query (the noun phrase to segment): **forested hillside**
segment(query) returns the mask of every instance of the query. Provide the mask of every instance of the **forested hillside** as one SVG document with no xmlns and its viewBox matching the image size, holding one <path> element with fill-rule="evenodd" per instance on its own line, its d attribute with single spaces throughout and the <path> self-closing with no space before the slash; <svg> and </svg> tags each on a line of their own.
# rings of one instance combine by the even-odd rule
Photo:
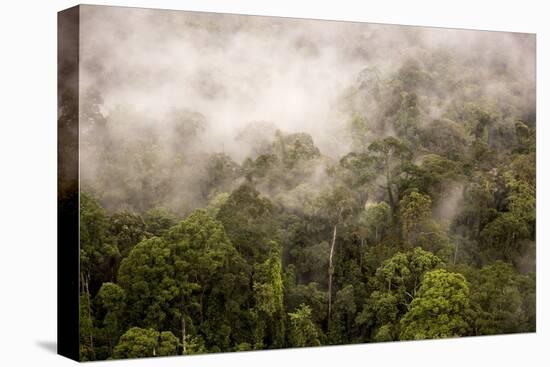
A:
<svg viewBox="0 0 550 367">
<path fill-rule="evenodd" d="M 199 33 L 206 45 L 232 55 L 236 51 L 250 71 L 235 62 L 235 74 L 198 73 L 192 88 L 199 93 L 161 110 L 163 97 L 148 91 L 158 83 L 181 83 L 176 65 L 153 74 L 135 74 L 131 36 L 119 36 L 132 70 L 119 69 L 91 56 L 82 59 L 88 77 L 81 104 L 81 162 L 82 192 L 80 198 L 81 277 L 80 316 L 81 356 L 82 360 L 156 356 L 515 333 L 535 331 L 535 142 L 536 128 L 533 37 L 526 35 L 397 27 L 326 23 L 337 34 L 313 32 L 324 24 L 306 21 L 229 17 L 217 23 L 211 15 L 185 17 L 185 30 Z M 247 42 L 228 42 L 243 36 L 253 45 L 264 42 L 280 46 L 309 67 L 328 71 L 313 77 L 301 68 L 291 79 L 307 92 L 294 106 L 285 95 L 288 79 L 266 109 L 262 90 L 278 80 L 273 68 L 258 71 L 250 66 L 265 62 L 247 58 Z M 346 70 L 345 85 L 332 90 L 330 71 L 335 66 Z M 134 78 L 144 84 L 129 87 L 145 93 L 120 100 L 117 93 Z M 265 74 L 263 81 L 253 79 L 258 91 L 232 87 L 234 81 Z M 232 95 L 246 95 L 259 110 L 244 107 L 242 121 Z M 84 54 L 93 54 L 103 39 L 95 34 L 94 43 L 84 40 Z M 322 61 L 328 43 L 341 64 Z M 110 60 L 124 52 L 103 50 Z M 221 67 L 231 68 L 231 63 L 216 58 Z M 287 111 L 293 118 L 280 123 Z M 159 48 L 169 53 L 173 44 Z"/>
</svg>

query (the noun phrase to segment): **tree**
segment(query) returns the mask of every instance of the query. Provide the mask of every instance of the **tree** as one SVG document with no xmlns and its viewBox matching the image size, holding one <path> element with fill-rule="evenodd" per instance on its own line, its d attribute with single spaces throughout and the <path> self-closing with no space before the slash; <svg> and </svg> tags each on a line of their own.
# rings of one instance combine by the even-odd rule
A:
<svg viewBox="0 0 550 367">
<path fill-rule="evenodd" d="M 397 206 L 397 188 L 398 178 L 403 168 L 412 158 L 412 154 L 408 147 L 399 139 L 392 137 L 387 137 L 383 139 L 374 141 L 369 145 L 368 150 L 375 160 L 376 166 L 382 173 L 385 183 L 384 188 L 387 194 L 392 216 L 392 219 Z"/>
<path fill-rule="evenodd" d="M 268 198 L 262 197 L 256 189 L 248 184 L 244 184 L 232 192 L 228 199 L 221 207 L 216 218 L 223 224 L 228 237 L 237 249 L 248 262 L 263 262 L 268 254 L 271 241 L 276 239 L 276 231 L 275 218 L 276 212 L 275 207 Z"/>
<path fill-rule="evenodd" d="M 145 223 L 145 227 L 147 232 L 155 236 L 160 237 L 166 233 L 166 231 L 177 223 L 177 220 L 175 215 L 167 209 L 158 207 L 157 208 L 153 208 L 144 213 L 143 219 Z"/>
<path fill-rule="evenodd" d="M 146 225 L 142 217 L 137 214 L 124 210 L 114 214 L 110 218 L 110 232 L 114 234 L 113 237 L 122 258 L 126 257 L 133 246 L 147 238 L 146 229 Z"/>
<path fill-rule="evenodd" d="M 91 311 L 90 298 L 86 295 L 80 294 L 79 319 L 79 345 L 80 343 L 79 355 L 81 361 L 95 360 L 94 337 L 95 332 L 94 319 Z"/>
<path fill-rule="evenodd" d="M 467 133 L 463 125 L 448 119 L 436 119 L 427 126 L 420 130 L 420 143 L 429 151 L 453 161 L 464 159 L 467 146 Z"/>
<path fill-rule="evenodd" d="M 126 305 L 125 294 L 124 290 L 119 286 L 113 283 L 104 283 L 101 287 L 96 297 L 96 302 L 98 306 L 103 312 L 104 316 L 102 322 L 103 332 L 108 342 L 109 354 L 111 354 L 116 342 L 120 336 L 124 322 L 124 314 Z"/>
<path fill-rule="evenodd" d="M 321 325 L 326 318 L 327 314 L 327 294 L 319 289 L 319 285 L 314 282 L 306 284 L 289 284 L 285 286 L 285 296 L 284 298 L 286 310 L 297 310 L 303 303 L 312 309 L 312 319 L 316 325 Z"/>
<path fill-rule="evenodd" d="M 332 285 L 334 270 L 334 266 L 333 262 L 335 251 L 338 226 L 344 222 L 346 218 L 350 216 L 354 211 L 356 209 L 357 203 L 352 193 L 345 186 L 337 186 L 337 187 L 327 190 L 320 195 L 318 202 L 321 214 L 327 218 L 328 222 L 332 224 L 332 236 L 328 261 L 328 304 L 327 325 L 327 329 L 330 330 L 330 326 L 332 306 Z"/>
<path fill-rule="evenodd" d="M 476 174 L 470 180 L 464 190 L 462 204 L 451 224 L 450 233 L 461 238 L 460 257 L 467 260 L 470 264 L 478 266 L 482 265 L 484 255 L 480 243 L 480 234 L 484 227 L 495 218 L 497 214 L 495 197 L 497 192 L 497 185 L 495 175 L 488 175 Z"/>
<path fill-rule="evenodd" d="M 315 178 L 315 176 L 324 166 L 325 160 L 321 155 L 319 150 L 315 145 L 312 138 L 309 134 L 303 133 L 285 134 L 280 131 L 276 131 L 273 143 L 269 147 L 265 149 L 265 153 L 261 154 L 254 159 L 250 157 L 243 162 L 243 170 L 248 183 L 253 184 L 264 191 L 268 191 L 274 196 L 279 193 L 283 193 L 287 190 L 291 190 L 297 186 Z"/>
<path fill-rule="evenodd" d="M 116 247 L 110 245 L 108 235 L 108 217 L 96 198 L 86 193 L 81 193 L 80 200 L 80 282 L 80 320 L 81 326 L 80 330 L 82 345 L 87 347 L 81 351 L 81 358 L 86 359 L 88 358 L 95 359 L 94 342 L 94 318 L 92 310 L 92 296 L 94 289 L 90 284 L 94 279 L 97 283 L 102 282 L 105 278 L 103 267 L 105 261 L 111 254 L 111 258 L 116 258 L 118 254 Z"/>
<path fill-rule="evenodd" d="M 275 140 L 273 143 L 273 150 L 287 168 L 292 168 L 301 161 L 306 161 L 321 157 L 320 156 L 320 151 L 315 145 L 311 136 L 305 133 L 300 133 L 288 134 L 286 135 L 279 131 L 277 131 L 275 135 Z"/>
<path fill-rule="evenodd" d="M 167 356 L 176 354 L 178 341 L 176 337 L 170 332 L 165 331 L 160 333 L 153 329 L 144 329 L 137 327 L 133 327 L 124 333 L 120 338 L 119 342 L 114 349 L 113 357 L 118 359 L 125 358 L 139 358 L 146 357 Z"/>
<path fill-rule="evenodd" d="M 296 257 L 297 261 L 294 263 L 298 266 L 301 273 L 310 280 L 322 284 L 328 284 L 327 281 L 326 273 L 320 271 L 320 269 L 326 269 L 328 266 L 330 258 L 331 244 L 326 241 L 322 241 L 322 242 L 311 245 L 304 248 L 297 249 L 292 251 L 292 255 Z"/>
<path fill-rule="evenodd" d="M 202 193 L 204 198 L 208 198 L 211 196 L 221 192 L 229 191 L 234 187 L 235 183 L 240 175 L 240 166 L 236 163 L 225 153 L 211 153 L 206 161 L 205 168 L 205 175 L 201 187 Z"/>
<path fill-rule="evenodd" d="M 171 249 L 168 243 L 162 238 L 153 237 L 142 242 L 135 246 L 121 264 L 118 275 L 118 283 L 125 290 L 128 307 L 128 324 L 148 328 L 163 329 L 169 319 L 169 315 L 173 314 L 172 304 L 178 293 L 178 285 L 175 279 L 173 260 Z"/>
<path fill-rule="evenodd" d="M 267 338 L 267 345 L 271 345 L 274 347 L 282 347 L 284 343 L 284 306 L 283 302 L 284 290 L 282 276 L 281 251 L 280 246 L 276 243 L 272 243 L 271 253 L 268 259 L 263 263 L 256 265 L 254 270 L 252 291 L 253 289 L 254 305 L 252 312 L 255 317 L 256 324 L 255 337 L 256 341 L 255 345 L 255 349 L 263 349 Z"/>
<path fill-rule="evenodd" d="M 311 319 L 311 308 L 308 306 L 303 304 L 294 312 L 288 313 L 290 321 L 289 330 L 289 343 L 291 347 L 298 347 L 317 346 L 321 345 L 320 338 L 320 333 L 317 327 Z"/>
<path fill-rule="evenodd" d="M 186 347 L 185 354 L 189 355 L 202 354 L 207 353 L 208 351 L 205 346 L 203 338 L 199 336 L 195 336 L 188 334 L 187 336 L 186 334 L 185 345 Z"/>
<path fill-rule="evenodd" d="M 355 317 L 357 309 L 354 292 L 354 287 L 350 283 L 336 293 L 334 305 L 334 321 L 331 328 L 329 337 L 332 344 L 344 344 L 352 342 L 351 336 L 353 335 L 355 321 Z"/>
<path fill-rule="evenodd" d="M 517 151 L 523 153 L 528 153 L 535 152 L 536 148 L 536 133 L 535 129 L 531 128 L 521 121 L 517 121 L 515 124 L 515 127 L 517 139 L 517 146 L 518 144 Z"/>
<path fill-rule="evenodd" d="M 427 154 L 422 157 L 422 161 L 420 165 L 409 165 L 406 171 L 409 176 L 406 185 L 409 190 L 417 190 L 420 192 L 428 194 L 434 203 L 440 203 L 447 199 L 445 196 L 448 192 L 456 187 L 461 187 L 456 183 L 463 180 L 462 172 L 462 168 L 460 164 L 437 154 Z"/>
<path fill-rule="evenodd" d="M 381 202 L 377 203 L 373 203 L 366 206 L 365 210 L 361 212 L 359 219 L 360 231 L 362 240 L 368 239 L 370 243 L 374 244 L 379 242 L 384 233 L 388 228 L 388 224 L 390 221 L 390 206 L 385 202 Z"/>
<path fill-rule="evenodd" d="M 408 311 L 400 321 L 401 327 L 400 339 L 405 340 L 411 340 L 453 337 L 469 335 L 470 329 L 465 315 L 468 311 L 470 306 L 469 295 L 469 289 L 466 279 L 460 274 L 448 272 L 442 269 L 430 271 L 425 275 L 416 298 L 410 303 Z"/>
<path fill-rule="evenodd" d="M 440 227 L 432 218 L 432 202 L 429 196 L 413 190 L 400 201 L 400 215 L 403 239 L 404 244 L 406 248 L 410 248 L 418 246 L 442 256 L 439 252 L 449 246 L 449 241 L 445 233 Z"/>
<path fill-rule="evenodd" d="M 373 184 L 378 174 L 376 167 L 377 161 L 372 155 L 367 152 L 363 152 L 359 153 L 355 152 L 350 152 L 341 158 L 337 167 L 338 171 L 337 175 L 347 186 L 358 191 L 361 197 L 361 202 L 365 202 L 367 199 L 368 191 L 372 189 L 374 185 Z"/>
<path fill-rule="evenodd" d="M 480 237 L 482 248 L 490 259 L 497 259 L 517 264 L 519 260 L 528 249 L 529 244 L 534 240 L 536 211 L 535 210 L 535 188 L 526 182 L 516 179 L 511 172 L 506 172 L 504 176 L 505 184 L 508 191 L 506 206 L 507 211 L 499 212 L 495 219 L 486 225 L 480 233 Z"/>
<path fill-rule="evenodd" d="M 431 200 L 429 196 L 413 191 L 402 199 L 400 203 L 400 213 L 402 224 L 402 229 L 404 237 L 409 241 L 414 242 L 414 238 L 408 238 L 417 234 L 415 232 L 431 219 Z"/>
<path fill-rule="evenodd" d="M 171 356 L 177 354 L 178 344 L 178 339 L 175 335 L 168 331 L 163 331 L 159 333 L 158 352 L 158 356 Z"/>
<path fill-rule="evenodd" d="M 220 193 L 216 195 L 210 200 L 206 209 L 209 215 L 213 217 L 214 218 L 216 218 L 218 214 L 221 207 L 226 203 L 229 198 L 230 194 L 226 192 L 222 193 Z"/>
<path fill-rule="evenodd" d="M 205 300 L 209 293 L 223 274 L 227 272 L 239 271 L 242 266 L 240 257 L 231 243 L 225 232 L 223 225 L 209 216 L 206 210 L 201 209 L 195 211 L 186 219 L 170 229 L 165 237 L 170 244 L 170 248 L 173 255 L 174 276 L 177 304 L 176 316 L 180 321 L 181 340 L 184 354 L 187 350 L 186 341 L 188 327 L 187 323 L 192 313 L 198 325 L 202 325 L 206 318 L 206 311 Z M 223 329 L 218 326 L 218 333 L 222 333 Z M 227 336 L 221 336 L 222 339 L 227 339 Z"/>
<path fill-rule="evenodd" d="M 356 316 L 356 321 L 363 329 L 363 334 L 367 336 L 367 340 L 381 341 L 398 340 L 400 327 L 399 321 L 408 310 L 410 304 L 417 296 L 425 274 L 443 265 L 441 260 L 430 252 L 416 248 L 405 253 L 398 252 L 382 263 L 371 280 L 374 290 L 366 301 L 362 311 Z"/>
<path fill-rule="evenodd" d="M 119 252 L 117 251 L 110 251 L 108 221 L 108 217 L 98 200 L 93 196 L 87 193 L 83 192 L 80 197 L 80 250 L 81 292 L 85 293 L 89 298 L 90 294 L 90 281 L 94 280 L 102 283 L 105 276 L 101 269 L 106 256 L 112 252 Z"/>
<path fill-rule="evenodd" d="M 475 313 L 474 330 L 475 335 L 490 335 L 506 333 L 525 332 L 535 329 L 535 285 L 533 276 L 519 274 L 511 264 L 498 261 L 479 270 L 473 270 L 473 273 L 468 273 L 471 284 L 471 304 Z"/>
<path fill-rule="evenodd" d="M 399 317 L 402 315 L 398 298 L 391 292 L 377 291 L 372 292 L 369 298 L 365 304 L 362 311 L 357 316 L 355 320 L 358 325 L 368 330 L 372 330 L 372 334 L 371 338 L 367 338 L 367 341 L 371 340 L 381 342 L 397 340 L 399 333 Z"/>
<path fill-rule="evenodd" d="M 416 248 L 406 253 L 398 253 L 383 263 L 381 267 L 376 270 L 376 283 L 379 290 L 387 289 L 387 291 L 395 291 L 404 301 L 408 299 L 407 304 L 416 297 L 416 293 L 420 285 L 425 273 L 434 269 L 442 264 L 441 260 L 430 252 L 422 250 L 421 248 Z"/>
</svg>

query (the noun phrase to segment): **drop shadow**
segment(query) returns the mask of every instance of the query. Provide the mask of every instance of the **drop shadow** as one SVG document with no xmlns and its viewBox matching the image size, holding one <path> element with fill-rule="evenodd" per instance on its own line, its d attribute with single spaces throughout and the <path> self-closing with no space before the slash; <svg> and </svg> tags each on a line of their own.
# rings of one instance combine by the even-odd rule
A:
<svg viewBox="0 0 550 367">
<path fill-rule="evenodd" d="M 57 342 L 55 341 L 37 341 L 36 344 L 40 347 L 49 352 L 55 354 L 57 354 Z"/>
</svg>

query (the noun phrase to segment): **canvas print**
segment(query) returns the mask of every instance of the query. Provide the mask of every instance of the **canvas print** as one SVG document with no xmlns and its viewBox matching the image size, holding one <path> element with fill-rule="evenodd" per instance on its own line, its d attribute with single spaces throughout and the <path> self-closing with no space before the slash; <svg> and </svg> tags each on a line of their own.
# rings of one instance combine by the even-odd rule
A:
<svg viewBox="0 0 550 367">
<path fill-rule="evenodd" d="M 70 28 L 62 24 L 60 34 L 60 175 L 72 176 L 62 197 L 78 198 L 65 211 L 79 215 L 73 229 L 78 241 L 62 245 L 63 254 L 78 253 L 78 269 L 71 270 L 76 302 L 66 313 L 75 315 L 76 358 L 84 361 L 245 351 L 535 332 L 535 205 L 536 177 L 535 34 L 515 33 L 100 6 L 78 6 Z"/>
</svg>

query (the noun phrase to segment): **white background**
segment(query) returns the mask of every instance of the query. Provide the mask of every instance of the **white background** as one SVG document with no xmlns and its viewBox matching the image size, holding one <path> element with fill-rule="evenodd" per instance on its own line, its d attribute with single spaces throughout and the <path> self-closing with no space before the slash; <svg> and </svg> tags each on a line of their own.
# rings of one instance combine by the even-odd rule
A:
<svg viewBox="0 0 550 367">
<path fill-rule="evenodd" d="M 72 1 L 50 0 L 34 1 L 4 1 L 0 14 L 0 88 L 1 92 L 0 121 L 0 366 L 65 366 L 76 363 L 55 354 L 56 326 L 56 12 L 76 4 Z M 93 365 L 128 366 L 300 366 L 380 365 L 391 366 L 537 366 L 550 365 L 549 271 L 544 266 L 550 266 L 549 250 L 545 248 L 549 239 L 549 224 L 544 211 L 549 209 L 549 177 L 546 159 L 550 158 L 548 109 L 550 58 L 549 10 L 545 9 L 545 1 L 483 1 L 479 0 L 429 1 L 418 0 L 346 1 L 251 0 L 213 1 L 202 0 L 158 1 L 111 1 L 95 1 L 99 4 L 134 6 L 329 19 L 511 31 L 537 33 L 538 94 L 537 151 L 537 211 L 537 290 L 537 333 L 533 334 L 420 342 L 407 342 L 264 352 L 237 353 L 203 356 L 166 358 L 111 362 L 99 362 Z"/>
</svg>

